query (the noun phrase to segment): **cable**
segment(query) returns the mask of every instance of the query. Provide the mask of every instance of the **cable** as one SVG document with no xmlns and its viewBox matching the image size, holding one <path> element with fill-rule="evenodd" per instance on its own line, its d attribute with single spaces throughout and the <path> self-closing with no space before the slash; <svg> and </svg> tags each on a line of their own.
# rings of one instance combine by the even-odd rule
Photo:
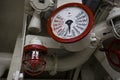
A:
<svg viewBox="0 0 120 80">
<path fill-rule="evenodd" d="M 118 33 L 120 32 L 117 32 L 116 28 L 111 18 L 111 22 L 113 29 L 113 30 L 115 34 L 113 35 L 118 39 L 120 39 L 120 35 Z M 120 26 L 117 27 L 120 28 Z"/>
</svg>

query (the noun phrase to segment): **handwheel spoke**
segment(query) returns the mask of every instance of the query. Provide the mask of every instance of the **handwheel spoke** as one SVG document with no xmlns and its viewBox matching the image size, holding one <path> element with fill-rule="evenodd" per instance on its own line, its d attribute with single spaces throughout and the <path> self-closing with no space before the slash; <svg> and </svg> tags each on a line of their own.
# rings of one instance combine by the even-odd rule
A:
<svg viewBox="0 0 120 80">
<path fill-rule="evenodd" d="M 109 51 L 113 53 L 113 54 L 120 55 L 120 50 L 116 50 L 110 49 Z"/>
<path fill-rule="evenodd" d="M 112 54 L 115 54 L 117 56 L 118 60 L 119 63 L 117 63 L 113 62 L 117 65 L 120 66 L 120 50 L 112 50 L 111 48 L 110 53 L 112 52 Z"/>
<path fill-rule="evenodd" d="M 119 48 L 115 45 L 118 45 L 120 42 L 120 40 L 113 40 L 110 44 L 108 50 L 107 59 L 108 57 L 109 62 L 113 65 L 117 67 L 120 67 L 120 49 L 117 49 Z M 117 61 L 116 63 L 116 59 L 117 58 L 118 63 Z M 115 59 L 115 55 L 116 57 Z M 117 48 L 116 49 L 116 47 L 117 47 Z"/>
<path fill-rule="evenodd" d="M 29 70 L 25 67 L 25 63 L 23 66 L 23 67 L 26 73 L 32 76 L 35 76 L 40 74 L 45 70 L 46 64 L 46 60 L 42 59 L 38 59 L 40 62 L 41 65 L 42 63 L 41 70 L 37 71 L 34 71 L 34 69 Z M 28 62 L 34 59 L 29 59 L 27 60 L 22 61 L 24 62 Z"/>
</svg>

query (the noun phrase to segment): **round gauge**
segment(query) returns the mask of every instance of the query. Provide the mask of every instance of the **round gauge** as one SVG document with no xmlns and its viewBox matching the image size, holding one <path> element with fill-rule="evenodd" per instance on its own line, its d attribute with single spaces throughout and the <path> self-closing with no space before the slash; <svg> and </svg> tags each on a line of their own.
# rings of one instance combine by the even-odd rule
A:
<svg viewBox="0 0 120 80">
<path fill-rule="evenodd" d="M 68 3 L 70 4 L 66 4 L 58 8 L 53 12 L 48 20 L 48 24 L 47 25 L 49 34 L 50 34 L 52 38 L 60 42 L 65 43 L 70 43 L 75 42 L 81 39 L 86 36 L 91 29 L 93 22 L 93 17 L 92 12 L 88 9 L 90 8 L 88 8 L 82 4 L 78 3 Z"/>
</svg>

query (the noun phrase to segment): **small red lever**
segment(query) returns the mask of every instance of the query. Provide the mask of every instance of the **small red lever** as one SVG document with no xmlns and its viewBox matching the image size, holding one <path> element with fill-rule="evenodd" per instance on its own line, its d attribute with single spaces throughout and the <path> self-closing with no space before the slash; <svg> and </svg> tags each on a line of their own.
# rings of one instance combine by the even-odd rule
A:
<svg viewBox="0 0 120 80">
<path fill-rule="evenodd" d="M 120 67 L 120 48 L 118 49 L 113 48 L 115 49 L 112 48 L 115 47 L 114 45 L 116 45 L 116 44 L 120 46 L 119 43 L 120 45 L 120 40 L 113 40 L 109 46 L 108 49 L 107 53 L 107 57 L 111 64 L 115 66 Z M 112 54 L 116 55 L 118 59 L 118 63 L 117 63 L 114 61 L 113 60 L 111 57 Z"/>
</svg>

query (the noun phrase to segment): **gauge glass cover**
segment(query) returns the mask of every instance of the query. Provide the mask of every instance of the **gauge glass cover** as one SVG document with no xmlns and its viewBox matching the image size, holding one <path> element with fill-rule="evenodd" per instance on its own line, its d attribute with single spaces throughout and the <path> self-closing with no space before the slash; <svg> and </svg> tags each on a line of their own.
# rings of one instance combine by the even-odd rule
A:
<svg viewBox="0 0 120 80">
<path fill-rule="evenodd" d="M 53 38 L 58 41 L 63 42 L 71 42 L 76 41 L 82 38 L 90 31 L 92 24 L 93 19 L 92 14 L 89 9 L 84 6 L 84 5 L 77 3 L 70 3 L 72 4 L 67 4 L 62 6 L 59 8 L 54 12 L 53 13 L 48 22 L 48 31 Z M 92 16 L 89 16 L 90 15 Z"/>
</svg>

